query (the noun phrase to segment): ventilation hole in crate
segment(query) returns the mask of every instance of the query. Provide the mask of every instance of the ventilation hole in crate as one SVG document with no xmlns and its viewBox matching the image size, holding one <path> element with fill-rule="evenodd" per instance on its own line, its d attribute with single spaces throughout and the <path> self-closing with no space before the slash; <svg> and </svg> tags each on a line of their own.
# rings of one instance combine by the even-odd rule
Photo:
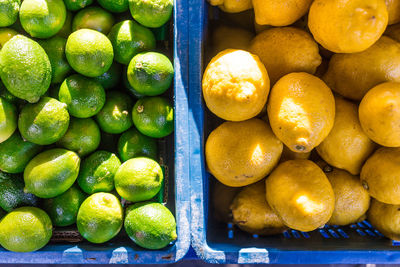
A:
<svg viewBox="0 0 400 267">
<path fill-rule="evenodd" d="M 363 220 L 363 224 L 364 224 L 369 228 L 373 228 L 373 227 L 369 222 L 365 220 L 364 222 Z"/>
<path fill-rule="evenodd" d="M 299 231 L 293 230 L 291 231 L 293 236 L 296 238 L 300 238 L 301 237 L 299 233 L 297 232 Z"/>
<path fill-rule="evenodd" d="M 395 246 L 400 246 L 400 241 L 398 241 L 392 240 L 392 245 Z"/>
<path fill-rule="evenodd" d="M 349 238 L 349 237 L 346 232 L 345 233 L 342 229 L 338 228 L 337 231 L 341 236 L 345 238 Z"/>
<path fill-rule="evenodd" d="M 255 234 L 253 234 L 253 238 L 257 239 L 258 237 L 259 239 L 259 235 Z"/>
<path fill-rule="evenodd" d="M 233 224 L 232 223 L 228 223 L 227 225 L 228 229 L 233 229 Z"/>
<path fill-rule="evenodd" d="M 329 229 L 330 227 L 330 225 L 326 224 L 322 227 L 325 229 Z"/>
<path fill-rule="evenodd" d="M 304 236 L 302 237 L 309 238 L 310 238 L 310 235 L 306 232 L 302 232 L 300 233 Z"/>
<path fill-rule="evenodd" d="M 378 231 L 379 230 L 374 229 L 374 231 L 379 237 L 383 237 L 385 236 Z"/>
<path fill-rule="evenodd" d="M 340 238 L 340 237 L 334 230 L 330 229 L 327 231 L 335 238 Z"/>
<path fill-rule="evenodd" d="M 336 229 L 340 227 L 339 225 L 332 225 L 332 227 Z"/>
<path fill-rule="evenodd" d="M 353 224 L 352 223 L 349 227 L 352 229 L 356 229 L 357 227 L 357 225 Z"/>
<path fill-rule="evenodd" d="M 366 229 L 365 232 L 369 235 L 374 237 L 378 237 L 377 236 L 375 233 L 368 229 Z"/>
<path fill-rule="evenodd" d="M 362 222 L 358 222 L 357 225 L 362 228 L 367 228 L 369 227 Z"/>
<path fill-rule="evenodd" d="M 288 231 L 284 231 L 286 232 L 283 232 L 284 237 L 287 238 L 291 238 L 291 236 L 289 232 Z"/>
<path fill-rule="evenodd" d="M 234 234 L 233 230 L 229 230 L 228 233 L 228 237 L 229 239 L 233 239 L 234 235 Z"/>
<path fill-rule="evenodd" d="M 356 232 L 361 236 L 366 236 L 365 232 L 364 232 L 360 229 L 356 229 Z"/>
<path fill-rule="evenodd" d="M 325 238 L 329 239 L 331 237 L 329 235 L 325 230 L 321 229 L 319 231 L 321 235 Z"/>
</svg>

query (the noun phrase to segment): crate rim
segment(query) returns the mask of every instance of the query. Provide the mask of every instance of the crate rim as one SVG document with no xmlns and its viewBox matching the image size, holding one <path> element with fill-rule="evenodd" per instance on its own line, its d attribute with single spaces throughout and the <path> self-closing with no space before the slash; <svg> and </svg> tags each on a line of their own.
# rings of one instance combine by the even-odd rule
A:
<svg viewBox="0 0 400 267">
<path fill-rule="evenodd" d="M 400 263 L 400 250 L 387 250 L 369 249 L 365 250 L 357 249 L 346 250 L 345 248 L 333 250 L 307 250 L 303 248 L 296 250 L 286 250 L 269 247 L 258 248 L 256 247 L 244 247 L 238 251 L 238 250 L 228 248 L 225 250 L 212 248 L 207 241 L 207 219 L 204 212 L 207 201 L 204 191 L 207 184 L 203 179 L 207 179 L 205 171 L 205 163 L 202 144 L 204 112 L 203 109 L 201 86 L 203 68 L 202 55 L 203 43 L 205 35 L 203 30 L 206 23 L 206 1 L 202 0 L 189 0 L 189 23 L 191 27 L 189 34 L 189 86 L 190 90 L 189 99 L 189 105 L 190 119 L 189 123 L 190 149 L 190 169 L 191 191 L 191 213 L 193 218 L 191 221 L 191 245 L 199 258 L 208 263 L 231 264 L 269 263 L 288 264 L 360 264 L 374 263 L 378 264 Z"/>
<path fill-rule="evenodd" d="M 173 20 L 174 49 L 173 48 L 175 74 L 174 79 L 175 132 L 174 130 L 175 142 L 174 146 L 175 148 L 175 215 L 177 223 L 177 227 L 178 239 L 174 245 L 161 250 L 150 250 L 136 251 L 130 246 L 94 246 L 100 248 L 87 250 L 79 247 L 79 244 L 57 245 L 51 244 L 38 251 L 26 253 L 19 253 L 7 251 L 0 247 L 0 263 L 27 264 L 25 263 L 56 264 L 139 264 L 173 263 L 183 259 L 189 250 L 190 244 L 190 191 L 186 189 L 190 188 L 189 173 L 189 164 L 188 160 L 189 156 L 188 115 L 188 58 L 188 25 L 187 21 L 188 15 L 188 8 L 187 1 L 183 0 L 174 0 Z"/>
</svg>

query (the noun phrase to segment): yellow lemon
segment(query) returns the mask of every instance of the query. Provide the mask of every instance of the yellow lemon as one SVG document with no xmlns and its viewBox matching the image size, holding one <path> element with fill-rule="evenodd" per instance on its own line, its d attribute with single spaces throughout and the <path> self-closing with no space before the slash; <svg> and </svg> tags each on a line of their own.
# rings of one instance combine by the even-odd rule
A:
<svg viewBox="0 0 400 267">
<path fill-rule="evenodd" d="M 353 53 L 365 50 L 376 42 L 383 33 L 388 23 L 388 14 L 386 5 L 384 0 L 316 0 L 311 4 L 308 20 L 308 26 L 316 41 L 327 49 L 336 53 Z"/>
<path fill-rule="evenodd" d="M 365 95 L 360 104 L 359 111 L 359 116 L 362 127 L 367 136 L 380 145 L 388 147 L 399 147 L 400 145 L 400 83 L 386 82 L 373 88 Z"/>
<path fill-rule="evenodd" d="M 233 221 L 240 229 L 253 234 L 266 235 L 270 235 L 282 233 L 287 228 L 282 221 L 267 203 L 265 192 L 265 181 L 261 181 L 243 188 L 234 199 L 231 206 Z"/>
<path fill-rule="evenodd" d="M 375 228 L 381 233 L 387 237 L 391 239 L 400 241 L 400 205 L 396 205 L 386 204 L 378 201 L 374 199 L 372 199 L 370 208 L 368 212 L 368 220 L 373 226 Z"/>
<path fill-rule="evenodd" d="M 209 3 L 214 6 L 219 6 L 219 8 L 225 12 L 234 13 L 236 13 L 244 11 L 252 8 L 252 4 L 251 0 L 209 0 Z"/>
<path fill-rule="evenodd" d="M 335 114 L 335 104 L 334 97 L 328 86 L 320 79 L 310 74 L 302 72 L 303 73 L 292 73 L 285 76 L 278 81 L 272 89 L 267 106 L 268 116 L 272 130 L 279 139 L 290 149 L 295 152 L 307 153 L 320 144 L 327 136 L 333 127 Z"/>
<path fill-rule="evenodd" d="M 249 50 L 252 53 L 258 55 L 268 71 L 271 84 L 275 84 L 281 77 L 292 72 L 306 72 L 311 74 L 315 73 L 322 60 L 319 51 L 317 43 L 315 42 L 310 34 L 302 30 L 292 27 L 284 27 L 282 28 L 274 28 L 266 30 L 256 36 L 252 41 Z"/>
<path fill-rule="evenodd" d="M 326 83 L 332 90 L 345 97 L 355 100 L 361 100 L 366 93 L 373 87 L 386 81 L 391 81 L 400 82 L 400 44 L 389 37 L 384 36 L 372 46 L 363 52 L 351 54 L 337 54 L 333 55 L 329 63 L 329 67 L 323 78 Z"/>
<path fill-rule="evenodd" d="M 400 22 L 400 0 L 385 0 L 387 7 L 389 19 L 388 20 L 388 24 L 390 25 L 395 24 Z"/>
<path fill-rule="evenodd" d="M 400 23 L 396 24 L 388 26 L 384 34 L 389 37 L 398 42 L 400 42 Z"/>
<path fill-rule="evenodd" d="M 291 150 L 285 145 L 284 144 L 282 154 L 280 160 L 280 162 L 289 161 L 287 160 L 304 159 L 309 159 L 311 152 L 304 153 L 294 152 Z"/>
<path fill-rule="evenodd" d="M 234 49 L 238 49 L 247 50 L 253 37 L 254 37 L 252 32 L 236 27 L 231 27 L 223 25 L 220 25 L 213 31 L 212 36 L 212 41 L 211 48 L 213 56 L 222 51 L 229 48 Z"/>
<path fill-rule="evenodd" d="M 358 222 L 365 218 L 365 214 L 369 208 L 370 198 L 368 191 L 362 186 L 359 176 L 354 176 L 346 171 L 330 167 L 323 169 L 332 186 L 335 197 L 335 207 L 332 216 L 328 222 L 329 224 L 336 225 L 346 225 Z"/>
<path fill-rule="evenodd" d="M 335 97 L 335 120 L 334 125 L 329 134 L 316 149 L 321 158 L 331 165 L 341 169 L 345 169 L 354 175 L 358 175 L 365 161 L 375 149 L 375 145 L 364 132 L 360 124 L 358 116 L 358 106 L 355 104 L 340 97 Z"/>
<path fill-rule="evenodd" d="M 288 227 L 305 232 L 314 230 L 328 222 L 334 210 L 335 197 L 332 187 L 323 171 L 317 165 L 310 160 L 291 160 L 280 164 L 270 175 L 266 180 L 266 198 L 268 203 Z"/>
<path fill-rule="evenodd" d="M 208 168 L 211 174 L 222 183 L 228 186 L 235 187 L 245 186 L 256 182 L 262 179 L 269 174 L 278 162 L 282 152 L 282 143 L 275 137 L 268 124 L 259 119 L 252 119 L 241 122 L 225 122 L 211 132 L 206 142 L 205 149 L 205 156 Z"/>
<path fill-rule="evenodd" d="M 284 0 L 286 1 L 278 0 L 252 0 L 253 5 L 255 14 L 256 22 L 261 25 L 284 26 L 290 25 L 299 19 L 306 14 L 311 4 L 312 0 Z"/>
<path fill-rule="evenodd" d="M 360 176 L 363 185 L 369 192 L 372 197 L 384 203 L 397 205 L 400 204 L 400 179 L 399 181 L 400 173 L 400 148 L 380 148 L 368 159 L 362 168 Z"/>
<path fill-rule="evenodd" d="M 266 102 L 268 97 L 270 87 L 270 83 L 267 71 L 262 63 L 257 56 L 243 50 L 228 49 L 221 52 L 211 60 L 206 69 L 203 76 L 202 87 L 204 99 L 207 106 L 214 114 L 223 119 L 233 121 L 241 121 L 249 119 L 260 113 Z"/>
</svg>

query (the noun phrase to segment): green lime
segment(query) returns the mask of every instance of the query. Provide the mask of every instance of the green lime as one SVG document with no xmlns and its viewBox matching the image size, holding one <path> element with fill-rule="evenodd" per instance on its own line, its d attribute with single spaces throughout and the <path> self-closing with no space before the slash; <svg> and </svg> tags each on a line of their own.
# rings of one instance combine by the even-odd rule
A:
<svg viewBox="0 0 400 267">
<path fill-rule="evenodd" d="M 132 125 L 132 118 L 130 112 L 133 103 L 129 96 L 123 93 L 116 91 L 112 91 L 114 92 L 109 92 L 106 96 L 106 102 L 104 106 L 101 110 L 96 116 L 97 121 L 102 131 L 114 134 L 118 134 L 123 132 L 129 129 Z"/>
<path fill-rule="evenodd" d="M 126 20 L 121 22 L 114 25 L 111 30 L 108 36 L 114 48 L 115 60 L 120 63 L 127 65 L 135 55 L 141 52 L 149 50 L 155 49 L 156 45 L 156 41 L 153 33 L 148 29 L 140 25 L 132 20 Z"/>
<path fill-rule="evenodd" d="M 42 95 L 46 92 L 50 85 L 52 76 L 51 65 L 48 57 L 44 49 L 36 42 L 22 35 L 17 35 L 7 42 L 0 51 L 0 72 L 1 80 L 9 91 L 15 96 L 33 103 L 37 102 Z"/>
<path fill-rule="evenodd" d="M 19 99 L 13 95 L 9 92 L 1 81 L 0 79 L 0 97 L 10 103 L 16 105 L 18 105 Z"/>
<path fill-rule="evenodd" d="M 92 194 L 98 192 L 111 192 L 114 188 L 114 176 L 121 164 L 121 163 L 117 156 L 111 152 L 105 151 L 96 151 L 82 162 L 81 170 L 77 180 L 79 185 L 85 193 Z"/>
<path fill-rule="evenodd" d="M 141 99 L 142 98 L 146 96 L 144 95 L 143 95 L 136 91 L 129 83 L 127 76 L 127 67 L 125 67 L 122 74 L 123 78 L 123 83 L 126 90 L 133 96 L 137 99 Z"/>
<path fill-rule="evenodd" d="M 88 78 L 78 74 L 75 74 L 65 79 L 60 88 L 58 96 L 60 101 L 66 104 L 69 112 L 72 116 L 79 118 L 87 118 L 91 117 L 95 115 L 101 110 L 105 103 L 106 99 L 105 91 L 100 83 L 94 79 Z"/>
<path fill-rule="evenodd" d="M 132 17 L 141 24 L 147 27 L 156 28 L 160 27 L 166 23 L 170 19 L 173 9 L 173 0 L 145 0 L 147 1 L 139 0 L 129 0 L 129 7 Z"/>
<path fill-rule="evenodd" d="M 60 146 L 65 148 L 69 150 L 75 151 L 81 157 L 82 157 L 96 150 L 100 143 L 101 134 L 99 128 L 94 120 L 90 118 L 83 119 L 77 118 L 72 118 L 68 129 L 66 133 L 57 143 Z"/>
<path fill-rule="evenodd" d="M 20 252 L 29 252 L 38 250 L 43 247 L 49 242 L 52 235 L 52 225 L 51 220 L 47 214 L 41 209 L 34 207 L 21 207 L 7 214 L 0 222 L 0 245 L 9 251 Z"/>
<path fill-rule="evenodd" d="M 66 56 L 71 67 L 80 74 L 90 77 L 96 77 L 101 75 L 111 67 L 113 60 L 113 48 L 109 39 L 103 34 L 97 31 L 89 29 L 82 29 L 72 33 L 68 38 L 66 46 Z"/>
<path fill-rule="evenodd" d="M 0 208 L 4 209 L 5 211 L 9 212 L 18 207 L 25 206 L 35 206 L 39 203 L 37 197 L 32 194 L 24 192 L 24 182 L 21 176 L 13 174 L 8 174 L 0 171 Z"/>
<path fill-rule="evenodd" d="M 18 121 L 18 127 L 20 132 L 24 139 L 36 144 L 43 145 L 51 144 L 59 140 L 67 131 L 70 119 L 66 106 L 66 105 L 53 98 L 47 97 L 43 97 L 38 103 L 25 105 L 20 113 Z"/>
<path fill-rule="evenodd" d="M 123 12 L 128 11 L 129 7 L 129 5 L 128 0 L 98 0 L 98 2 L 103 8 L 108 10 L 112 12 L 119 13 Z"/>
<path fill-rule="evenodd" d="M 60 36 L 56 36 L 49 39 L 39 41 L 39 44 L 43 47 L 47 54 L 49 58 L 51 64 L 52 70 L 52 83 L 59 83 L 63 82 L 65 78 L 72 70 L 72 69 L 69 65 L 65 55 L 65 51 L 66 39 Z"/>
<path fill-rule="evenodd" d="M 0 144 L 10 138 L 15 131 L 17 127 L 17 110 L 15 106 L 9 102 L 4 99 L 0 97 Z"/>
<path fill-rule="evenodd" d="M 137 203 L 128 207 L 124 224 L 126 232 L 131 239 L 138 245 L 144 248 L 151 249 L 161 249 L 177 239 L 176 228 L 176 222 L 174 217 L 170 211 L 166 207 L 159 203 L 145 202 L 143 203 Z"/>
<path fill-rule="evenodd" d="M 3 0 L 1 1 L 0 2 L 0 27 L 5 27 L 9 26 L 13 24 L 17 21 L 21 2 L 21 0 Z"/>
<path fill-rule="evenodd" d="M 123 209 L 119 200 L 113 194 L 107 193 L 95 193 L 87 198 L 80 207 L 77 219 L 77 226 L 80 233 L 87 241 L 94 243 L 103 243 L 108 241 L 117 235 L 121 230 L 123 223 Z"/>
<path fill-rule="evenodd" d="M 13 37 L 19 33 L 10 28 L 0 28 L 0 50 L 4 45 L 7 41 L 8 41 Z"/>
<path fill-rule="evenodd" d="M 132 111 L 132 116 L 134 124 L 139 131 L 143 134 L 155 138 L 161 138 L 167 136 L 173 132 L 174 126 L 174 112 L 173 107 L 168 100 L 162 97 L 145 97 L 137 101 Z"/>
<path fill-rule="evenodd" d="M 64 0 L 64 2 L 66 6 L 67 9 L 71 11 L 76 11 L 92 4 L 93 2 L 93 0 Z"/>
<path fill-rule="evenodd" d="M 55 148 L 57 149 L 51 149 L 41 153 L 36 156 L 29 162 L 24 171 L 25 191 L 33 194 L 41 198 L 53 198 L 65 192 L 74 184 L 79 172 L 80 158 L 76 153 L 65 149 Z"/>
<path fill-rule="evenodd" d="M 75 223 L 77 218 L 78 211 L 81 205 L 86 198 L 86 194 L 82 192 L 78 186 L 74 185 L 62 194 L 54 198 L 48 199 L 43 200 L 43 207 L 50 217 L 54 225 L 60 227 L 69 226 Z"/>
<path fill-rule="evenodd" d="M 133 58 L 129 64 L 127 72 L 127 77 L 130 84 L 135 90 L 141 94 L 149 96 L 154 96 L 162 94 L 171 86 L 173 79 L 174 75 L 174 71 L 173 66 L 169 59 L 165 55 L 155 52 L 144 52 L 137 55 Z"/>
<path fill-rule="evenodd" d="M 164 177 L 162 169 L 158 163 L 152 159 L 143 157 L 139 157 L 137 158 L 130 159 L 121 165 L 114 177 L 115 187 L 119 195 L 125 199 L 133 202 L 137 202 L 149 200 L 155 196 L 160 191 Z"/>
<path fill-rule="evenodd" d="M 66 17 L 66 18 L 63 26 L 59 32 L 58 30 L 57 36 L 59 36 L 67 39 L 70 34 L 71 34 L 72 30 L 72 22 L 73 16 L 72 12 L 68 11 L 67 10 Z"/>
<path fill-rule="evenodd" d="M 72 23 L 72 31 L 76 31 L 80 29 L 90 29 L 98 31 L 104 34 L 109 34 L 110 30 L 114 23 L 114 19 L 112 14 L 105 10 L 99 7 L 95 6 L 90 6 L 92 7 L 87 7 L 79 11 L 75 16 Z"/>
<path fill-rule="evenodd" d="M 19 173 L 23 172 L 26 166 L 31 159 L 37 154 L 41 151 L 41 146 L 22 139 L 18 131 L 16 131 L 12 136 L 5 141 L 0 144 L 0 170 L 9 173 Z"/>
<path fill-rule="evenodd" d="M 102 85 L 105 90 L 116 87 L 118 85 L 121 74 L 121 67 L 118 63 L 114 62 L 113 63 L 108 71 L 107 71 L 103 74 L 99 76 L 94 78 L 97 81 Z"/>
<path fill-rule="evenodd" d="M 122 161 L 126 161 L 132 158 L 139 157 L 147 157 L 151 158 L 155 160 L 157 159 L 158 150 L 157 145 L 157 141 L 150 137 L 146 136 L 142 134 L 135 128 L 131 128 L 131 129 L 123 133 L 120 137 L 118 143 L 118 152 L 122 160 Z"/>
<path fill-rule="evenodd" d="M 66 19 L 66 8 L 63 0 L 24 0 L 21 5 L 19 15 L 22 27 L 28 33 L 33 37 L 40 38 L 48 38 L 56 34 L 60 31 L 64 24 Z"/>
</svg>

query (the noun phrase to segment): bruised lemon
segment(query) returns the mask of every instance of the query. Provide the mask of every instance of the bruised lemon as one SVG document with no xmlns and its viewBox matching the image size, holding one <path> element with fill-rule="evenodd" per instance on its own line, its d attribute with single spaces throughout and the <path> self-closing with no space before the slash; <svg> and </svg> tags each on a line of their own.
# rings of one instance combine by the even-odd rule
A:
<svg viewBox="0 0 400 267">
<path fill-rule="evenodd" d="M 259 119 L 252 119 L 241 122 L 225 122 L 213 131 L 209 136 L 206 142 L 205 151 L 206 160 L 210 173 L 222 183 L 228 186 L 235 187 L 245 186 L 256 182 L 262 179 L 269 174 L 278 162 L 282 152 L 282 143 L 275 137 L 268 124 Z"/>
<path fill-rule="evenodd" d="M 281 78 L 274 86 L 271 91 L 270 97 L 267 106 L 268 116 L 272 130 L 279 139 L 290 149 L 295 152 L 307 153 L 320 144 L 327 136 L 333 127 L 335 114 L 335 104 L 334 97 L 329 87 L 320 79 L 308 73 L 300 72 L 302 73 L 291 73 Z"/>
<path fill-rule="evenodd" d="M 308 26 L 316 41 L 321 44 L 324 48 L 336 53 L 355 53 L 365 50 L 376 42 L 382 35 L 388 23 L 388 14 L 386 5 L 384 0 L 315 0 L 311 5 L 308 18 Z"/>
<path fill-rule="evenodd" d="M 204 73 L 202 84 L 203 95 L 207 106 L 214 114 L 223 119 L 233 121 L 242 121 L 252 118 L 260 113 L 266 103 L 268 96 L 270 87 L 270 83 L 267 71 L 258 57 L 250 53 L 243 50 L 228 49 L 221 52 L 210 61 Z"/>
</svg>

